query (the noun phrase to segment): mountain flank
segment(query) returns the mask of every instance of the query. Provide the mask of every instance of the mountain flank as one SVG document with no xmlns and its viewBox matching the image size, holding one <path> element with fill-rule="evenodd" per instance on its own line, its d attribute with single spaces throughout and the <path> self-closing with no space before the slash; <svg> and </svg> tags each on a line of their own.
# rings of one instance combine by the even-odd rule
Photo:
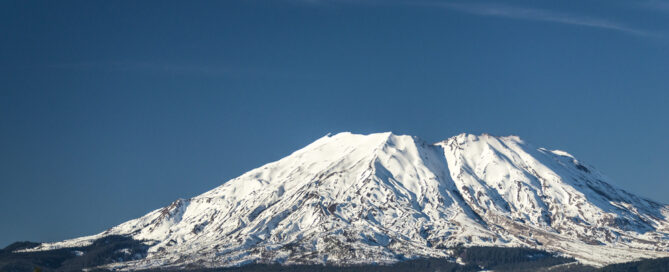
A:
<svg viewBox="0 0 669 272">
<path fill-rule="evenodd" d="M 249 265 L 307 265 L 349 267 L 372 265 L 394 265 L 413 260 L 441 260 L 463 267 L 473 264 L 457 252 L 462 248 L 518 248 L 536 250 L 557 260 L 572 260 L 572 265 L 603 267 L 610 264 L 669 256 L 669 206 L 632 194 L 613 185 L 594 167 L 563 151 L 535 147 L 516 136 L 500 137 L 485 135 L 461 134 L 436 143 L 428 143 L 416 137 L 386 133 L 364 135 L 341 133 L 323 137 L 284 158 L 252 170 L 196 197 L 177 200 L 165 207 L 97 234 L 60 242 L 24 245 L 13 253 L 32 253 L 75 248 L 84 256 L 91 253 L 85 250 L 104 237 L 123 237 L 139 242 L 143 247 L 134 244 L 127 256 L 91 266 L 101 269 L 131 270 L 172 269 L 216 269 Z"/>
</svg>

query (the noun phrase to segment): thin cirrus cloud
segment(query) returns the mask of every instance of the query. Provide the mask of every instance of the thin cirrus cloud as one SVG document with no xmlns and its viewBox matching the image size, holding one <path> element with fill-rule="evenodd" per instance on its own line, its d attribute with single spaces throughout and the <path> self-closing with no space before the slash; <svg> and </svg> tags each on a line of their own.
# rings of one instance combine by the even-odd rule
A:
<svg viewBox="0 0 669 272">
<path fill-rule="evenodd" d="M 574 15 L 547 10 L 532 8 L 518 7 L 505 5 L 493 4 L 463 3 L 443 2 L 433 2 L 429 3 L 423 3 L 427 6 L 436 7 L 477 15 L 523 20 L 548 22 L 609 30 L 640 36 L 650 36 L 657 37 L 659 35 L 648 30 L 632 27 L 620 22 L 594 17 Z"/>
<path fill-rule="evenodd" d="M 46 68 L 60 69 L 76 71 L 79 70 L 105 70 L 121 72 L 138 73 L 147 73 L 168 74 L 190 76 L 222 77 L 231 78 L 266 78 L 277 79 L 300 80 L 308 80 L 318 78 L 319 74 L 312 71 L 300 71 L 296 72 L 284 71 L 275 71 L 266 67 L 248 65 L 244 66 L 219 64 L 215 65 L 185 64 L 166 61 L 162 62 L 134 61 L 85 61 L 81 62 L 60 63 L 45 65 Z"/>
<path fill-rule="evenodd" d="M 615 31 L 638 36 L 655 37 L 662 36 L 657 33 L 644 29 L 631 26 L 619 21 L 611 20 L 585 15 L 576 15 L 558 12 L 550 10 L 515 6 L 493 3 L 474 3 L 468 2 L 436 1 L 418 1 L 396 0 L 387 0 L 383 1 L 377 0 L 294 0 L 302 3 L 315 4 L 329 4 L 340 3 L 364 5 L 380 5 L 421 6 L 431 8 L 441 8 L 475 15 L 541 22 L 546 22 L 601 29 Z M 669 0 L 649 0 L 648 5 L 657 8 L 669 8 Z"/>
</svg>

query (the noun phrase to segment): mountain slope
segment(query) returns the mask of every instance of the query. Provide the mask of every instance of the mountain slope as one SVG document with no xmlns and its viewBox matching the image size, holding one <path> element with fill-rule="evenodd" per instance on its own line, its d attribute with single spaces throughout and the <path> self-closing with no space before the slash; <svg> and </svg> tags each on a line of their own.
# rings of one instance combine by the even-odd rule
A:
<svg viewBox="0 0 669 272">
<path fill-rule="evenodd" d="M 532 147 L 517 137 L 499 137 L 462 134 L 435 144 L 429 144 L 415 137 L 383 133 L 367 135 L 341 134 L 326 136 L 280 160 L 250 171 L 204 194 L 188 199 L 177 200 L 170 205 L 96 235 L 55 243 L 46 243 L 29 250 L 39 250 L 86 245 L 98 238 L 110 235 L 129 235 L 150 245 L 146 258 L 114 264 L 116 268 L 141 268 L 195 265 L 209 267 L 238 265 L 253 262 L 352 264 L 361 263 L 385 263 L 420 257 L 451 258 L 451 251 L 444 249 L 460 245 L 533 247 L 563 253 L 587 264 L 601 265 L 647 257 L 669 256 L 669 207 L 631 194 L 609 184 L 604 176 L 565 152 Z"/>
</svg>

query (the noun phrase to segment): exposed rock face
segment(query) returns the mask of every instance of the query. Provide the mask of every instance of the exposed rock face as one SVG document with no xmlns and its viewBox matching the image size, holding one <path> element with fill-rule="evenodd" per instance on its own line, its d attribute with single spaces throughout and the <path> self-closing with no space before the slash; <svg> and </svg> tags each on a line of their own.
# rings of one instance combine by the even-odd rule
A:
<svg viewBox="0 0 669 272">
<path fill-rule="evenodd" d="M 132 269 L 162 266 L 202 265 L 212 267 L 238 265 L 251 262 L 314 263 L 342 264 L 391 262 L 418 257 L 450 257 L 447 248 L 459 245 L 522 246 L 561 252 L 587 264 L 601 265 L 644 257 L 669 256 L 669 207 L 628 193 L 607 183 L 606 178 L 592 167 L 577 160 L 566 152 L 533 147 L 515 136 L 505 137 L 462 134 L 435 144 L 428 144 L 415 137 L 382 133 L 369 135 L 341 134 L 324 137 L 280 160 L 250 171 L 208 192 L 190 199 L 176 201 L 168 206 L 95 235 L 57 243 L 43 244 L 31 250 L 49 249 L 90 243 L 97 238 L 113 234 L 128 235 L 151 244 L 146 258 L 114 264 L 113 267 Z"/>
</svg>

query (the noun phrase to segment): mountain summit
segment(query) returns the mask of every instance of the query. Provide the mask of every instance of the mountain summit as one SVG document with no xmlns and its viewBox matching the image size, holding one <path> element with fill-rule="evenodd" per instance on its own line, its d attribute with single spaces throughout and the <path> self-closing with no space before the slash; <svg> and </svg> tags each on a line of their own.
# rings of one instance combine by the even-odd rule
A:
<svg viewBox="0 0 669 272">
<path fill-rule="evenodd" d="M 340 133 L 323 137 L 284 158 L 252 170 L 196 197 L 178 200 L 169 205 L 95 235 L 54 243 L 45 243 L 26 251 L 35 251 L 87 245 L 100 238 L 112 235 L 126 235 L 150 245 L 146 257 L 110 265 L 120 269 L 198 266 L 212 267 L 231 266 L 255 262 L 274 263 L 320 263 L 335 264 L 386 263 L 421 257 L 451 258 L 449 247 L 464 246 L 532 247 L 571 256 L 583 263 L 597 266 L 641 258 L 669 256 L 669 206 L 636 196 L 612 185 L 598 171 L 563 151 L 536 148 L 515 136 L 503 137 L 463 134 L 430 145 L 416 137 L 386 133 L 363 135 Z"/>
</svg>

